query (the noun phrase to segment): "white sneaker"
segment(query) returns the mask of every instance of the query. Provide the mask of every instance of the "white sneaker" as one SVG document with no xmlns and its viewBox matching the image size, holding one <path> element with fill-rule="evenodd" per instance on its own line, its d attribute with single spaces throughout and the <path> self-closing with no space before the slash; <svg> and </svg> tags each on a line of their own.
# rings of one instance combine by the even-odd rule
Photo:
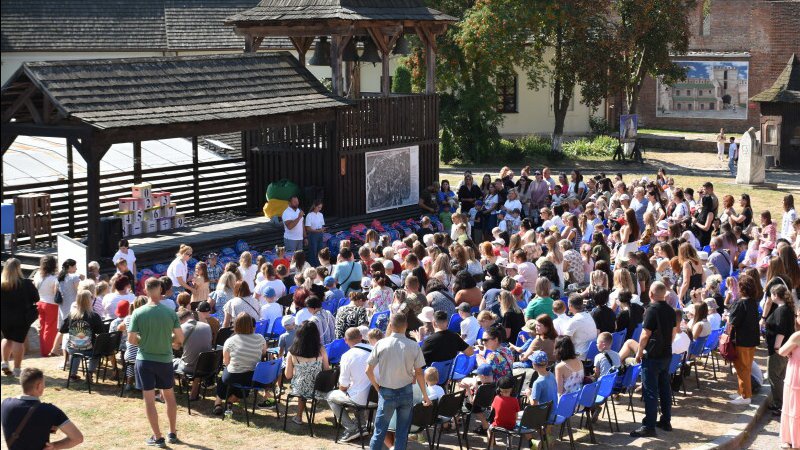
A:
<svg viewBox="0 0 800 450">
<path fill-rule="evenodd" d="M 741 395 L 737 393 L 732 393 L 734 394 L 729 394 L 728 397 L 729 399 L 734 400 L 742 397 L 741 396 Z"/>
<path fill-rule="evenodd" d="M 747 398 L 747 399 L 739 397 L 739 398 L 731 400 L 729 403 L 732 405 L 750 405 L 751 401 L 751 399 Z"/>
</svg>

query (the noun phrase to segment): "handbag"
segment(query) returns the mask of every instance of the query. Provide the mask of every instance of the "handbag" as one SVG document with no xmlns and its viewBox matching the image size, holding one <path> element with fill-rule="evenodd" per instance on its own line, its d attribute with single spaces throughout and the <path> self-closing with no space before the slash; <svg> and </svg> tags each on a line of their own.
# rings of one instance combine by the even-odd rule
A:
<svg viewBox="0 0 800 450">
<path fill-rule="evenodd" d="M 60 290 L 61 289 L 57 289 L 54 299 L 55 304 L 61 305 L 64 301 L 63 296 Z"/>
<path fill-rule="evenodd" d="M 719 352 L 725 361 L 732 362 L 736 359 L 736 346 L 733 337 L 727 334 L 722 334 L 719 341 Z"/>
</svg>

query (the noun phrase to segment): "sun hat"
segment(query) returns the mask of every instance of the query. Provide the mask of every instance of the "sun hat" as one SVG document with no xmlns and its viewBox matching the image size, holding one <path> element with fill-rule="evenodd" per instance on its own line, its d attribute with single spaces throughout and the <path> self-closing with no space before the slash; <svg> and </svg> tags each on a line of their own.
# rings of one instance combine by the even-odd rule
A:
<svg viewBox="0 0 800 450">
<path fill-rule="evenodd" d="M 655 233 L 656 238 L 657 237 L 668 237 L 669 235 L 669 231 L 665 230 L 660 230 Z"/>
<path fill-rule="evenodd" d="M 535 330 L 536 320 L 534 319 L 528 319 L 522 329 L 522 330 L 528 333 L 530 333 L 535 334 Z"/>
<path fill-rule="evenodd" d="M 434 320 L 434 312 L 435 312 L 433 308 L 429 306 L 425 306 L 422 310 L 420 314 L 419 313 L 418 318 L 421 322 L 428 323 L 432 323 Z"/>
<path fill-rule="evenodd" d="M 370 277 L 363 277 L 360 284 L 362 289 L 369 289 L 371 288 L 372 280 Z"/>
</svg>

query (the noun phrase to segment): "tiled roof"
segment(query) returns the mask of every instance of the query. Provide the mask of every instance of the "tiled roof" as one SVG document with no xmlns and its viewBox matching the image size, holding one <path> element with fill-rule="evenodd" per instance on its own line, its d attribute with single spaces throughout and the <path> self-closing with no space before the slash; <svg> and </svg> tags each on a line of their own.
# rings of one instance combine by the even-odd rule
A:
<svg viewBox="0 0 800 450">
<path fill-rule="evenodd" d="M 800 103 L 800 61 L 795 53 L 793 54 L 782 72 L 776 79 L 772 86 L 751 98 L 750 100 L 756 102 L 795 103 Z"/>
<path fill-rule="evenodd" d="M 48 95 L 55 106 L 70 118 L 74 118 L 100 129 L 131 127 L 149 125 L 166 125 L 275 115 L 343 106 L 349 103 L 329 93 L 323 85 L 288 52 L 272 53 L 194 56 L 25 63 L 16 78 L 28 77 Z M 14 99 L 3 98 L 4 103 Z"/>
<path fill-rule="evenodd" d="M 232 27 L 224 25 L 224 18 L 257 5 L 257 0 L 27 0 L 2 0 L 2 21 L 0 47 L 3 51 L 112 51 L 116 50 L 161 51 L 244 49 L 244 39 L 235 35 Z M 263 43 L 261 48 L 292 48 L 288 39 L 272 38 Z"/>
<path fill-rule="evenodd" d="M 242 25 L 274 21 L 305 21 L 338 19 L 359 21 L 368 20 L 410 20 L 433 21 L 456 21 L 456 18 L 427 7 L 422 0 L 262 0 L 258 5 L 246 11 L 230 16 L 226 22 Z"/>
</svg>

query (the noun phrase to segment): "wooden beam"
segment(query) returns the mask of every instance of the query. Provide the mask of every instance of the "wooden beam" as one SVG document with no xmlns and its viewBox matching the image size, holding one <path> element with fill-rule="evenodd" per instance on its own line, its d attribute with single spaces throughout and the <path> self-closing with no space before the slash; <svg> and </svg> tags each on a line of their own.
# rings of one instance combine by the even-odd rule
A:
<svg viewBox="0 0 800 450">
<path fill-rule="evenodd" d="M 8 134 L 28 136 L 57 137 L 64 137 L 62 138 L 72 137 L 83 138 L 92 135 L 92 129 L 87 126 L 63 125 L 44 125 L 25 123 L 2 123 L 2 135 Z"/>
<path fill-rule="evenodd" d="M 38 90 L 36 86 L 31 83 L 29 87 L 16 98 L 9 108 L 3 111 L 0 120 L 4 123 L 9 122 L 14 115 L 25 103 Z"/>
<path fill-rule="evenodd" d="M 74 159 L 73 144 L 75 139 L 70 137 L 67 141 L 67 202 L 69 219 L 68 228 L 68 233 L 70 237 L 74 237 L 75 227 L 74 228 L 75 218 L 74 172 Z"/>
<path fill-rule="evenodd" d="M 134 184 L 138 184 L 142 182 L 142 174 L 141 141 L 133 141 L 133 180 Z"/>
<path fill-rule="evenodd" d="M 4 155 L 10 146 L 18 136 L 17 134 L 7 133 L 4 130 L 1 137 L 1 145 L 2 155 Z"/>
<path fill-rule="evenodd" d="M 307 36 L 303 37 L 289 37 L 295 49 L 298 53 L 298 59 L 303 67 L 306 65 L 306 54 L 310 47 L 314 41 L 315 37 L 313 36 Z"/>
<path fill-rule="evenodd" d="M 46 124 L 50 122 L 52 113 L 52 104 L 48 95 L 43 95 L 42 110 L 42 114 L 43 122 Z"/>
<path fill-rule="evenodd" d="M 437 51 L 436 36 L 435 32 L 440 30 L 435 28 L 426 26 L 417 27 L 417 33 L 425 46 L 426 76 L 426 94 L 434 94 L 436 89 L 436 53 Z"/>
<path fill-rule="evenodd" d="M 369 34 L 380 50 L 382 59 L 382 70 L 381 91 L 384 96 L 390 96 L 390 65 L 389 61 L 391 52 L 396 42 L 402 34 L 403 30 L 402 26 L 394 27 L 376 27 L 368 27 Z"/>
<path fill-rule="evenodd" d="M 199 161 L 198 140 L 198 136 L 192 136 L 192 157 L 193 189 L 193 205 L 194 215 L 197 216 L 200 214 L 200 197 L 199 174 Z"/>
<path fill-rule="evenodd" d="M 34 123 L 39 124 L 43 124 L 43 119 L 41 114 L 32 101 L 31 98 L 27 98 L 24 103 L 30 114 L 33 119 Z"/>
</svg>

